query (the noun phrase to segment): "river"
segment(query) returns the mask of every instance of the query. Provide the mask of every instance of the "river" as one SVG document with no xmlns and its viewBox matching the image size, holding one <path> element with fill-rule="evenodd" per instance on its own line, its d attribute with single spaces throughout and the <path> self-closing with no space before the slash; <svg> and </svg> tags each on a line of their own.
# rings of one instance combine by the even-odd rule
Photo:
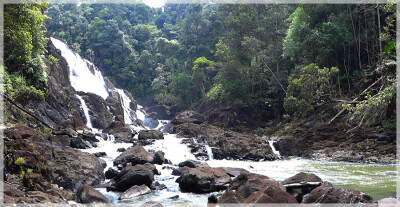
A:
<svg viewBox="0 0 400 207">
<path fill-rule="evenodd" d="M 395 197 L 397 173 L 395 165 L 367 164 L 360 164 L 341 162 L 320 161 L 298 158 L 285 158 L 273 161 L 254 162 L 250 161 L 218 160 L 213 159 L 211 149 L 207 146 L 207 150 L 209 158 L 206 163 L 212 167 L 229 167 L 242 168 L 252 172 L 268 176 L 278 181 L 282 181 L 287 178 L 292 176 L 299 172 L 304 172 L 313 173 L 322 178 L 322 180 L 331 182 L 336 187 L 342 187 L 362 191 L 370 195 L 377 200 L 387 197 Z M 184 138 L 179 138 L 174 134 L 164 133 L 164 140 L 157 140 L 152 144 L 143 147 L 148 151 L 155 151 L 162 150 L 165 154 L 165 158 L 171 161 L 173 165 L 155 165 L 162 175 L 156 175 L 155 180 L 166 185 L 166 189 L 155 191 L 151 193 L 132 200 L 126 200 L 122 201 L 118 200 L 120 193 L 114 192 L 107 192 L 104 185 L 108 180 L 104 181 L 97 189 L 106 196 L 114 203 L 119 203 L 142 204 L 148 201 L 156 201 L 160 202 L 165 206 L 187 205 L 188 206 L 204 206 L 207 202 L 207 197 L 211 194 L 197 194 L 181 192 L 178 185 L 175 181 L 177 177 L 171 175 L 172 170 L 164 167 L 176 167 L 177 164 L 188 159 L 196 159 L 187 146 L 181 142 Z M 78 54 L 73 52 L 66 44 L 52 37 L 51 40 L 57 48 L 61 50 L 62 54 L 66 59 L 69 65 L 71 85 L 78 91 L 89 92 L 97 94 L 105 99 L 108 95 L 109 90 L 105 84 L 102 75 L 93 64 L 88 61 L 81 58 Z M 134 144 L 124 143 L 115 143 L 113 136 L 108 136 L 105 140 L 99 136 L 97 146 L 93 148 L 82 150 L 89 153 L 102 152 L 106 152 L 108 156 L 100 158 L 105 160 L 107 164 L 106 171 L 109 167 L 113 167 L 113 161 L 120 153 L 117 149 L 130 147 Z M 128 97 L 123 90 L 116 88 L 115 91 L 121 96 L 121 104 L 124 109 L 124 115 L 125 123 L 131 124 L 131 129 L 138 132 L 149 127 L 141 127 L 133 124 L 135 121 L 140 120 L 145 122 L 146 114 L 142 106 L 138 105 L 137 110 L 133 111 L 129 109 L 130 101 Z M 87 121 L 86 125 L 92 129 L 88 109 L 83 99 L 78 96 Z M 152 124 L 150 128 L 162 129 L 168 121 L 164 120 L 157 125 Z M 180 197 L 176 199 L 170 198 L 177 195 Z M 101 132 L 101 130 L 93 129 L 93 131 Z"/>
</svg>

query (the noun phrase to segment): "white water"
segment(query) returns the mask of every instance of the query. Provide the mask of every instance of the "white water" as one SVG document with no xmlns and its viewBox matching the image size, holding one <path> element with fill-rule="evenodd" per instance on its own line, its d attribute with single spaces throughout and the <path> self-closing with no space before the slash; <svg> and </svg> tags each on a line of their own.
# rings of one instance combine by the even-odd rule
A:
<svg viewBox="0 0 400 207">
<path fill-rule="evenodd" d="M 103 77 L 100 71 L 91 63 L 85 59 L 81 58 L 79 54 L 72 51 L 67 44 L 55 38 L 51 37 L 51 40 L 55 47 L 61 51 L 62 55 L 66 60 L 68 64 L 70 71 L 69 77 L 72 86 L 76 91 L 80 91 L 93 93 L 98 95 L 105 99 L 109 96 L 108 91 Z M 93 67 L 95 73 L 92 73 L 89 67 Z"/>
<path fill-rule="evenodd" d="M 205 162 L 212 167 L 229 167 L 242 168 L 252 172 L 265 175 L 277 180 L 281 181 L 300 172 L 307 172 L 314 173 L 319 176 L 324 180 L 328 181 L 338 186 L 349 186 L 364 187 L 377 186 L 383 190 L 386 188 L 392 188 L 392 182 L 384 183 L 383 179 L 391 178 L 395 179 L 397 174 L 395 168 L 386 169 L 380 165 L 373 165 L 374 171 L 363 167 L 367 165 L 348 163 L 343 163 L 320 161 L 315 161 L 304 159 L 295 158 L 272 161 L 259 162 L 224 160 L 216 160 L 212 159 L 212 152 L 210 147 L 206 145 L 207 153 L 211 160 Z M 174 165 L 156 165 L 161 174 L 155 176 L 155 180 L 167 186 L 167 189 L 152 192 L 152 193 L 133 200 L 121 201 L 118 200 L 120 193 L 114 192 L 106 192 L 105 188 L 95 188 L 116 203 L 136 204 L 140 205 L 148 201 L 156 201 L 160 202 L 165 206 L 175 206 L 179 205 L 192 206 L 205 206 L 207 202 L 207 198 L 209 194 L 197 194 L 180 192 L 179 186 L 175 181 L 177 177 L 171 175 L 172 169 L 161 169 L 164 167 L 175 167 L 176 164 L 189 159 L 196 159 L 187 146 L 181 143 L 185 138 L 178 138 L 172 134 L 164 134 L 164 139 L 155 141 L 154 144 L 143 147 L 149 151 L 155 151 L 162 150 L 165 154 L 165 158 L 171 161 Z M 62 55 L 66 58 L 70 68 L 71 83 L 76 90 L 95 93 L 105 98 L 109 95 L 105 86 L 104 80 L 99 71 L 92 74 L 87 66 L 94 66 L 84 60 L 70 50 L 67 45 L 58 40 L 51 38 L 56 47 L 62 51 Z M 98 136 L 99 141 L 96 148 L 81 150 L 89 153 L 102 152 L 106 152 L 108 156 L 100 158 L 106 161 L 107 164 L 106 171 L 109 167 L 113 167 L 113 160 L 121 154 L 117 149 L 122 148 L 127 148 L 133 145 L 129 143 L 114 143 L 114 136 L 108 136 L 107 141 Z M 134 112 L 129 108 L 130 100 L 122 90 L 118 89 L 117 90 L 121 97 L 121 103 L 124 108 L 124 117 L 129 118 L 124 121 L 131 124 L 138 120 L 144 121 L 146 116 L 142 106 L 138 105 L 137 110 Z M 78 96 L 88 121 L 87 125 L 91 129 L 90 117 L 84 100 Z M 156 129 L 162 129 L 169 121 L 164 120 L 160 120 Z M 148 128 L 147 127 L 131 125 L 132 128 L 138 131 Z M 173 200 L 168 198 L 179 194 L 179 199 Z M 271 141 L 269 143 L 275 153 L 279 153 L 274 148 Z"/>
<path fill-rule="evenodd" d="M 131 100 L 129 98 L 122 89 L 116 89 L 117 93 L 120 95 L 122 107 L 123 107 L 124 115 L 124 122 L 127 126 L 128 125 L 132 124 L 133 116 L 131 108 L 130 110 L 130 106 Z"/>
<path fill-rule="evenodd" d="M 276 150 L 273 144 L 275 141 L 273 141 L 269 140 L 268 142 L 270 147 L 271 147 L 272 150 L 275 155 L 280 156 L 280 155 L 279 151 Z"/>
<path fill-rule="evenodd" d="M 87 122 L 86 121 L 86 125 L 90 130 L 92 127 L 92 125 L 91 120 L 89 115 L 89 111 L 85 101 L 84 101 L 82 97 L 76 94 L 76 96 L 79 100 L 82 108 L 84 112 Z"/>
<path fill-rule="evenodd" d="M 211 147 L 210 146 L 206 144 L 205 146 L 208 156 L 209 160 L 212 161 L 213 160 L 213 156 Z"/>
</svg>

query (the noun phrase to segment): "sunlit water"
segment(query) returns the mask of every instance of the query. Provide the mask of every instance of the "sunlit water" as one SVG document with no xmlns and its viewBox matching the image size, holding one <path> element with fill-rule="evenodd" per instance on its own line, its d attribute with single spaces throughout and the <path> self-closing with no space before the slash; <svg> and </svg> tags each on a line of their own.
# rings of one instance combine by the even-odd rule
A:
<svg viewBox="0 0 400 207">
<path fill-rule="evenodd" d="M 242 168 L 252 172 L 268 176 L 279 181 L 281 181 L 300 172 L 314 173 L 320 177 L 325 181 L 329 181 L 337 187 L 343 187 L 356 190 L 360 190 L 371 195 L 377 200 L 382 198 L 394 196 L 396 191 L 396 183 L 397 173 L 395 165 L 365 164 L 359 164 L 338 162 L 318 161 L 296 158 L 288 158 L 281 160 L 259 162 L 224 160 L 214 160 L 209 146 L 205 146 L 210 160 L 205 162 L 212 167 L 229 167 Z M 178 138 L 172 134 L 164 134 L 164 139 L 155 141 L 152 145 L 144 146 L 147 151 L 155 151 L 162 150 L 165 154 L 165 158 L 170 160 L 174 165 L 155 165 L 162 175 L 155 175 L 155 180 L 167 186 L 167 188 L 130 200 L 126 200 L 122 201 L 118 200 L 120 193 L 116 192 L 107 192 L 103 185 L 109 180 L 104 181 L 97 189 L 105 195 L 114 203 L 142 204 L 148 201 L 156 201 L 160 202 L 165 206 L 205 206 L 207 202 L 207 197 L 211 194 L 197 194 L 181 192 L 178 185 L 175 181 L 178 177 L 170 175 L 173 170 L 162 167 L 176 167 L 177 164 L 188 159 L 196 159 L 187 146 L 181 142 L 185 138 Z M 86 60 L 82 59 L 79 55 L 75 53 L 64 43 L 56 39 L 50 38 L 57 48 L 61 50 L 62 54 L 67 60 L 70 70 L 70 77 L 71 85 L 78 91 L 91 92 L 99 95 L 105 98 L 108 96 L 108 90 L 104 84 L 104 80 L 100 72 L 96 68 L 93 74 L 89 69 L 89 66 L 95 68 L 93 64 Z M 130 147 L 134 144 L 122 143 L 115 143 L 113 137 L 109 136 L 106 140 L 98 136 L 99 141 L 96 148 L 81 150 L 89 153 L 102 152 L 106 152 L 107 156 L 100 158 L 106 161 L 107 165 L 106 170 L 110 167 L 113 167 L 113 160 L 121 154 L 117 149 Z M 131 101 L 123 90 L 116 89 L 121 98 L 121 104 L 124 109 L 124 113 L 125 123 L 132 124 L 136 120 L 145 121 L 146 115 L 142 106 L 138 105 L 137 110 L 133 112 L 129 106 Z M 160 130 L 170 121 L 164 120 L 158 120 L 159 125 L 152 128 Z M 138 131 L 150 128 L 137 125 L 130 125 L 131 129 Z M 88 111 L 84 109 L 85 115 L 89 122 L 87 124 L 90 129 L 90 119 Z M 80 99 L 83 109 L 85 104 L 83 99 Z M 179 199 L 170 199 L 171 197 L 179 195 Z M 275 155 L 280 153 L 274 150 Z M 269 144 L 273 147 L 272 142 Z"/>
</svg>

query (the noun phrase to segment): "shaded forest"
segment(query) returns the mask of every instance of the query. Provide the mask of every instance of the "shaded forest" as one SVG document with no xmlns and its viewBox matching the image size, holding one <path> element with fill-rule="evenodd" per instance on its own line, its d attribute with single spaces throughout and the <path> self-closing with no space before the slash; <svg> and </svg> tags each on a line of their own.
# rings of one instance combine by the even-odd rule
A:
<svg viewBox="0 0 400 207">
<path fill-rule="evenodd" d="M 104 74 L 118 86 L 127 90 L 143 105 L 164 105 L 172 114 L 188 109 L 201 109 L 211 105 L 219 110 L 229 109 L 235 113 L 247 113 L 252 127 L 267 126 L 283 120 L 298 120 L 316 116 L 326 123 L 342 110 L 346 110 L 347 124 L 354 126 L 362 125 L 371 126 L 385 124 L 393 127 L 395 109 L 395 72 L 395 5 L 271 5 L 235 5 L 225 4 L 221 5 L 175 4 L 167 5 L 163 8 L 152 8 L 144 4 L 72 4 L 34 5 L 5 6 L 5 51 L 6 81 L 10 95 L 22 102 L 29 96 L 40 101 L 46 88 L 46 76 L 40 54 L 47 39 L 44 34 L 64 39 L 81 55 L 99 65 Z M 15 38 L 22 33 L 24 38 Z"/>
</svg>

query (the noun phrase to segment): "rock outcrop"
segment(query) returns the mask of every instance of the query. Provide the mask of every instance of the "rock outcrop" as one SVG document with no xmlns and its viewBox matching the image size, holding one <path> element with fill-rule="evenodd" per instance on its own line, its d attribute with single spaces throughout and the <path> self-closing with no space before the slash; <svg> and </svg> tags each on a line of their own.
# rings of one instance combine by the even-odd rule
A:
<svg viewBox="0 0 400 207">
<path fill-rule="evenodd" d="M 96 190 L 92 187 L 86 184 L 79 189 L 79 190 L 77 195 L 80 203 L 111 203 L 110 200 L 98 191 Z"/>
<path fill-rule="evenodd" d="M 152 170 L 147 167 L 143 165 L 137 164 L 139 165 L 125 167 L 125 168 L 120 171 L 107 185 L 107 191 L 114 191 L 123 192 L 127 190 L 131 187 L 135 185 L 143 185 L 143 184 L 149 187 L 150 187 L 152 183 L 154 180 L 154 174 Z"/>
<path fill-rule="evenodd" d="M 134 199 L 139 196 L 151 193 L 151 189 L 148 186 L 144 185 L 139 185 L 141 186 L 135 185 L 130 188 L 123 193 L 121 195 L 119 198 L 120 200 L 133 199 Z"/>
<path fill-rule="evenodd" d="M 218 191 L 226 189 L 228 185 L 231 180 L 230 177 L 223 169 L 219 168 L 201 167 L 195 168 L 183 167 L 181 171 L 182 173 L 180 177 L 175 181 L 180 184 L 178 185 L 182 191 L 200 193 L 206 193 Z"/>
<path fill-rule="evenodd" d="M 264 202 L 273 203 L 297 203 L 296 199 L 292 196 L 286 192 L 286 190 L 284 186 L 278 182 L 266 176 L 250 173 L 242 173 L 232 181 L 225 193 L 218 199 L 218 203 L 260 203 Z"/>
<path fill-rule="evenodd" d="M 203 123 L 204 119 L 204 117 L 200 114 L 194 111 L 183 111 L 185 112 L 178 113 L 175 117 L 171 122 L 172 124 L 177 125 L 185 123 L 190 123 L 199 124 Z"/>
<path fill-rule="evenodd" d="M 137 146 L 129 148 L 118 156 L 113 162 L 115 166 L 117 166 L 121 164 L 124 166 L 125 166 L 129 163 L 133 165 L 149 163 L 153 163 L 154 159 L 153 155 L 152 155 L 146 151 L 143 147 L 139 146 Z"/>
<path fill-rule="evenodd" d="M 146 140 L 153 139 L 155 140 L 164 139 L 163 133 L 161 131 L 155 130 L 143 130 L 139 132 L 139 134 L 138 139 L 141 140 Z"/>
</svg>

